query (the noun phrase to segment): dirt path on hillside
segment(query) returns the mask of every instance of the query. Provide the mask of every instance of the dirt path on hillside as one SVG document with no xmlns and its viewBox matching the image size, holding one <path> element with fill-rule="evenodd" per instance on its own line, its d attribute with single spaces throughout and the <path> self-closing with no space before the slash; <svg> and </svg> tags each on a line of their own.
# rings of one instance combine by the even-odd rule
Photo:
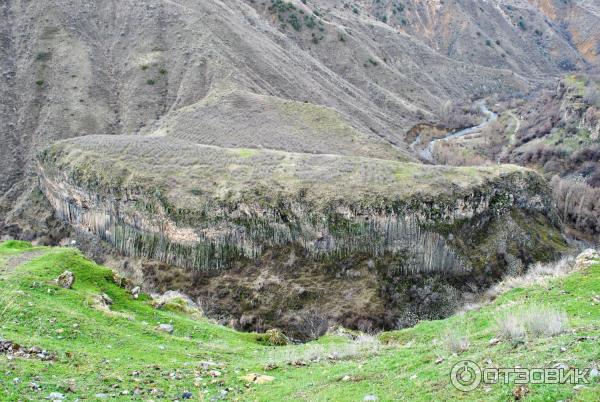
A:
<svg viewBox="0 0 600 402">
<path fill-rule="evenodd" d="M 48 250 L 32 250 L 30 251 L 26 251 L 17 255 L 10 256 L 5 260 L 0 263 L 0 277 L 4 276 L 19 266 L 27 263 L 49 252 Z"/>
</svg>

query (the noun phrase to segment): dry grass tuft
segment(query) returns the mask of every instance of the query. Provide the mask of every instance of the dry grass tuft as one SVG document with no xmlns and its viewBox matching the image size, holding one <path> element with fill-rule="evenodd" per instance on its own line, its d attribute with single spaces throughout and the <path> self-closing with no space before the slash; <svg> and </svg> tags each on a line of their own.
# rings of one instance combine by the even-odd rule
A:
<svg viewBox="0 0 600 402">
<path fill-rule="evenodd" d="M 363 334 L 359 336 L 351 342 L 347 343 L 333 344 L 324 345 L 311 343 L 306 344 L 301 347 L 296 346 L 292 347 L 280 347 L 275 349 L 270 352 L 267 358 L 267 364 L 277 366 L 283 364 L 304 365 L 325 360 L 344 360 L 356 358 L 372 356 L 378 354 L 381 348 L 381 343 L 375 336 Z"/>
<path fill-rule="evenodd" d="M 512 289 L 543 284 L 552 279 L 564 276 L 576 270 L 577 266 L 575 257 L 571 256 L 566 256 L 556 261 L 548 263 L 536 263 L 529 268 L 525 274 L 516 276 L 506 276 L 503 280 L 486 292 L 486 299 L 494 299 L 498 294 L 504 293 Z"/>
<path fill-rule="evenodd" d="M 508 312 L 496 319 L 499 333 L 504 339 L 515 341 L 523 341 L 529 336 L 534 338 L 549 337 L 555 336 L 565 332 L 569 327 L 567 313 L 545 306 L 532 306 L 526 309 Z"/>
<path fill-rule="evenodd" d="M 445 334 L 444 339 L 445 339 L 444 343 L 446 348 L 450 353 L 454 353 L 459 354 L 467 351 L 470 345 L 470 341 L 468 337 L 454 329 L 449 329 Z"/>
</svg>

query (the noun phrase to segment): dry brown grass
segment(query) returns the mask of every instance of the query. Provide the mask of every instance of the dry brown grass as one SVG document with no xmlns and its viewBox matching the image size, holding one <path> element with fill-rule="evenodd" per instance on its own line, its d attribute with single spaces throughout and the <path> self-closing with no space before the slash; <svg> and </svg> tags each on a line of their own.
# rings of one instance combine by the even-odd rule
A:
<svg viewBox="0 0 600 402">
<path fill-rule="evenodd" d="M 555 261 L 547 263 L 536 263 L 529 267 L 526 273 L 518 275 L 508 275 L 501 281 L 486 291 L 481 297 L 479 301 L 466 304 L 460 309 L 458 313 L 479 309 L 482 305 L 491 302 L 499 295 L 507 292 L 513 289 L 522 288 L 538 285 L 544 286 L 550 280 L 563 277 L 577 270 L 582 269 L 585 265 L 585 261 L 594 258 L 595 251 L 589 250 L 584 252 L 577 258 L 571 255 L 564 256 Z M 589 255 L 589 257 L 584 256 Z"/>
<path fill-rule="evenodd" d="M 565 312 L 546 306 L 531 306 L 525 309 L 510 311 L 503 314 L 496 318 L 499 335 L 506 340 L 517 341 L 522 341 L 529 337 L 534 338 L 549 337 L 558 335 L 566 331 L 569 327 L 568 318 Z"/>
<path fill-rule="evenodd" d="M 444 344 L 447 350 L 451 353 L 459 354 L 465 352 L 469 349 L 470 343 L 469 337 L 455 329 L 450 329 L 445 332 L 444 337 Z"/>
<path fill-rule="evenodd" d="M 267 355 L 266 364 L 270 365 L 293 364 L 308 364 L 328 360 L 344 360 L 358 358 L 362 358 L 378 354 L 382 346 L 379 340 L 374 336 L 365 334 L 361 334 L 351 341 L 346 343 L 339 343 L 323 345 L 322 344 L 310 343 L 300 346 L 279 347 L 274 349 Z"/>
</svg>

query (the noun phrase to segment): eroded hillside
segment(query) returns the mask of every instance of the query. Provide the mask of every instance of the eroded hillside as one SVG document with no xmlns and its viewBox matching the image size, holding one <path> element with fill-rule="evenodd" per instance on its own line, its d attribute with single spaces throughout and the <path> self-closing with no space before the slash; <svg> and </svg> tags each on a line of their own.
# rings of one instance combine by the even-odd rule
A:
<svg viewBox="0 0 600 402">
<path fill-rule="evenodd" d="M 292 141 L 277 138 L 283 132 L 293 136 L 329 135 L 331 124 L 348 128 L 353 136 L 388 142 L 408 159 L 404 135 L 414 124 L 424 121 L 438 122 L 445 102 L 461 103 L 493 93 L 523 91 L 544 74 L 554 74 L 592 62 L 596 37 L 597 7 L 589 2 L 546 2 L 534 3 L 510 1 L 479 2 L 465 1 L 428 2 L 358 1 L 351 5 L 340 1 L 267 1 L 263 3 L 233 0 L 214 2 L 191 0 L 172 1 L 28 2 L 11 0 L 3 3 L 1 79 L 2 117 L 1 181 L 4 211 L 12 210 L 19 197 L 29 189 L 33 154 L 58 139 L 95 134 L 168 133 L 215 145 L 259 147 L 330 153 L 333 147 L 299 147 Z"/>
</svg>

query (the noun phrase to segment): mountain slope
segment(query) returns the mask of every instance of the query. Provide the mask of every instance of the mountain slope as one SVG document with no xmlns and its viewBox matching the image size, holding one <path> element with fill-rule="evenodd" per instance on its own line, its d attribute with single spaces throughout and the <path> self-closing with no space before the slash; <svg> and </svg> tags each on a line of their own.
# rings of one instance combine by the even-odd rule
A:
<svg viewBox="0 0 600 402">
<path fill-rule="evenodd" d="M 554 367 L 558 365 L 597 369 L 590 384 L 574 388 L 573 384 L 557 385 L 529 384 L 526 389 L 526 400 L 594 400 L 600 386 L 597 375 L 598 338 L 600 263 L 581 258 L 572 273 L 546 266 L 540 285 L 517 279 L 518 288 L 499 295 L 495 300 L 463 315 L 440 321 L 425 321 L 410 329 L 380 334 L 377 338 L 344 331 L 335 331 L 315 342 L 302 345 L 272 346 L 268 337 L 249 333 L 239 333 L 203 318 L 199 319 L 178 311 L 153 308 L 146 294 L 134 300 L 128 291 L 116 285 L 112 271 L 87 261 L 74 249 L 31 248 L 27 243 L 7 242 L 0 245 L 0 299 L 3 307 L 0 311 L 0 368 L 7 381 L 0 382 L 0 398 L 5 401 L 40 400 L 55 392 L 63 394 L 66 400 L 167 400 L 181 399 L 189 391 L 193 398 L 276 401 L 289 399 L 355 401 L 374 394 L 381 402 L 404 398 L 417 401 L 450 399 L 505 400 L 513 398 L 515 384 L 493 384 L 465 394 L 451 386 L 449 376 L 452 366 L 462 360 L 470 360 L 483 367 Z M 568 315 L 569 330 L 554 336 L 535 336 L 528 332 L 526 339 L 512 342 L 501 337 L 491 346 L 489 340 L 500 337 L 495 322 L 509 312 L 540 309 L 548 305 Z M 52 280 L 68 268 L 76 277 L 72 289 L 59 288 Z M 469 339 L 468 348 L 457 355 L 444 339 Z M 113 300 L 109 308 L 95 308 L 94 302 L 102 292 Z M 170 323 L 174 329 L 173 334 L 157 331 L 159 323 Z M 22 345 L 19 353 L 3 347 L 14 343 Z"/>
<path fill-rule="evenodd" d="M 37 151 L 56 140 L 91 134 L 164 134 L 168 128 L 180 135 L 215 144 L 227 134 L 226 146 L 239 142 L 244 146 L 269 146 L 277 149 L 304 150 L 288 142 L 280 143 L 273 127 L 299 127 L 306 116 L 272 106 L 287 101 L 308 102 L 315 115 L 336 113 L 337 125 L 396 148 L 385 153 L 410 158 L 403 136 L 415 123 L 439 121 L 444 106 L 448 101 L 458 104 L 496 92 L 508 94 L 529 89 L 533 80 L 594 61 L 592 45 L 596 37 L 597 8 L 588 2 L 569 6 L 569 19 L 580 30 L 571 34 L 577 46 L 561 36 L 559 26 L 550 20 L 542 25 L 546 5 L 503 1 L 485 2 L 478 6 L 467 0 L 439 2 L 405 2 L 401 13 L 397 2 L 358 2 L 351 8 L 340 1 L 274 2 L 178 0 L 77 2 L 58 1 L 34 2 L 12 0 L 2 3 L 0 86 L 2 97 L 0 134 L 5 146 L 0 149 L 0 189 L 4 211 L 10 210 L 31 184 L 32 158 Z M 248 94 L 245 102 L 232 102 L 215 116 L 205 103 L 232 93 Z M 531 18 L 532 26 L 523 32 L 515 18 L 526 11 Z M 312 127 L 320 137 L 329 134 L 329 125 Z M 305 129 L 291 129 L 289 135 L 309 135 Z M 258 101 L 269 114 L 246 105 Z M 533 23 L 543 31 L 542 39 L 536 40 Z M 205 113 L 211 113 L 212 123 L 203 124 Z M 513 17 L 507 15 L 507 8 L 515 9 Z M 333 146 L 315 152 L 329 153 Z M 245 128 L 236 139 L 237 127 Z"/>
</svg>

